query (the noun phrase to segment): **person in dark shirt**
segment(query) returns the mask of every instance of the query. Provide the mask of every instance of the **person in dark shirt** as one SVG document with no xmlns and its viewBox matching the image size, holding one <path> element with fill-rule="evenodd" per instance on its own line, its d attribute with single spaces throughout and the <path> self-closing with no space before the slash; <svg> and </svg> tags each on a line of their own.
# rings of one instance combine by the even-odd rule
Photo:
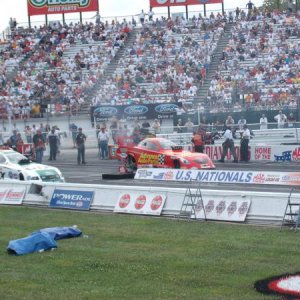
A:
<svg viewBox="0 0 300 300">
<path fill-rule="evenodd" d="M 79 128 L 78 131 L 78 133 L 76 137 L 76 146 L 78 151 L 77 160 L 77 164 L 80 165 L 80 163 L 85 164 L 86 164 L 85 157 L 85 147 L 86 135 L 82 133 L 82 128 Z"/>
<path fill-rule="evenodd" d="M 249 12 L 250 11 L 254 8 L 254 5 L 251 1 L 251 0 L 247 3 L 246 7 L 248 8 Z"/>
<path fill-rule="evenodd" d="M 59 138 L 57 134 L 56 135 L 55 130 L 54 127 L 48 135 L 47 138 L 47 144 L 49 144 L 50 150 L 50 154 L 49 161 L 54 160 L 56 160 L 56 158 L 59 142 Z"/>
<path fill-rule="evenodd" d="M 36 134 L 33 137 L 33 142 L 35 150 L 36 162 L 38 163 L 42 163 L 43 158 L 43 154 L 45 150 L 45 140 L 44 136 L 41 131 L 42 130 L 37 130 Z"/>
</svg>

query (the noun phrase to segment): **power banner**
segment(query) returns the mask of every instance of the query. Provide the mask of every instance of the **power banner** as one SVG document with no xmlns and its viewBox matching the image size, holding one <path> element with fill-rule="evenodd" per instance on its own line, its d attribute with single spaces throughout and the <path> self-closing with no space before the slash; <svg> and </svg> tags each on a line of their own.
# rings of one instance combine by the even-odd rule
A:
<svg viewBox="0 0 300 300">
<path fill-rule="evenodd" d="M 98 0 L 28 0 L 28 16 L 39 15 L 55 14 L 72 13 L 81 12 L 98 11 Z"/>
<path fill-rule="evenodd" d="M 158 169 L 150 168 L 148 169 L 138 169 L 135 176 L 135 179 L 157 180 L 162 181 L 175 181 L 188 182 L 192 180 L 205 183 L 223 183 L 246 184 L 282 185 L 300 186 L 300 172 L 281 172 L 237 171 L 215 170 L 187 170 L 165 169 Z"/>
<path fill-rule="evenodd" d="M 13 205 L 21 205 L 22 203 L 26 192 L 26 188 L 18 187 L 14 188 L 1 188 L 0 191 L 0 204 Z"/>
<path fill-rule="evenodd" d="M 118 201 L 113 212 L 122 213 L 138 214 L 145 215 L 154 215 L 158 216 L 161 215 L 162 209 L 166 200 L 166 194 L 158 193 L 136 192 L 124 193 L 120 194 Z"/>
<path fill-rule="evenodd" d="M 229 199 L 225 197 L 219 197 L 215 196 L 213 199 L 209 198 L 202 201 L 204 202 L 198 201 L 196 204 L 195 211 L 196 215 L 196 219 L 202 219 L 206 218 L 208 220 L 231 221 L 232 222 L 244 222 L 245 220 L 251 204 L 251 200 L 233 199 Z"/>
<path fill-rule="evenodd" d="M 119 119 L 132 120 L 162 119 L 173 119 L 174 115 L 179 108 L 178 104 L 172 103 L 166 103 L 162 104 L 129 105 L 125 106 L 104 106 L 92 107 L 91 112 L 91 121 L 101 122 L 106 121 L 115 116 Z"/>
<path fill-rule="evenodd" d="M 59 208 L 73 209 L 80 210 L 89 210 L 94 196 L 94 192 L 90 191 L 86 191 L 68 190 L 55 189 L 52 196 L 50 203 L 50 207 Z"/>
<path fill-rule="evenodd" d="M 150 7 L 163 7 L 178 6 L 182 6 L 197 5 L 210 4 L 223 3 L 223 0 L 150 0 Z"/>
</svg>

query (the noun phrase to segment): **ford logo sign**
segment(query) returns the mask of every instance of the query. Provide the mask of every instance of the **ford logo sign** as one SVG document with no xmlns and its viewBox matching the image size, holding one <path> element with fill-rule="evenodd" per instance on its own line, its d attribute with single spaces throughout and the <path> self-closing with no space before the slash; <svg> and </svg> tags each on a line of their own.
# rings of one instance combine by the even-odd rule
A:
<svg viewBox="0 0 300 300">
<path fill-rule="evenodd" d="M 94 115 L 97 116 L 104 116 L 111 117 L 117 114 L 118 111 L 117 108 L 113 107 L 99 107 L 94 110 Z"/>
<path fill-rule="evenodd" d="M 134 105 L 134 106 L 127 107 L 124 111 L 126 114 L 131 115 L 142 115 L 148 112 L 148 108 L 145 106 L 138 105 Z"/>
<path fill-rule="evenodd" d="M 200 3 L 204 4 L 208 2 L 208 0 L 199 0 Z"/>
<path fill-rule="evenodd" d="M 162 104 L 160 105 L 159 105 L 155 107 L 155 111 L 159 113 L 166 114 L 175 113 L 178 108 L 179 108 L 178 105 L 174 104 Z"/>
</svg>

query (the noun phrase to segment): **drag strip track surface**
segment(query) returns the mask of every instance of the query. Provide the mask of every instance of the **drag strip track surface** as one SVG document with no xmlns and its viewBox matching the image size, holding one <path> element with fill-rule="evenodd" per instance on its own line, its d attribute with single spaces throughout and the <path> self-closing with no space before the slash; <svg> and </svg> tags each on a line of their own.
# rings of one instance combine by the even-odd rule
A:
<svg viewBox="0 0 300 300">
<path fill-rule="evenodd" d="M 102 174 L 115 174 L 118 172 L 118 168 L 121 164 L 116 160 L 99 160 L 97 150 L 93 149 L 88 149 L 86 152 L 87 165 L 77 165 L 77 149 L 72 149 L 70 150 L 63 150 L 61 154 L 58 156 L 56 161 L 48 161 L 45 159 L 43 163 L 58 167 L 62 172 L 65 177 L 66 182 L 89 184 L 121 185 L 130 186 L 148 186 L 186 188 L 188 183 L 182 182 L 147 181 L 130 179 L 112 180 L 102 180 Z M 258 162 L 240 163 L 236 164 L 231 162 L 226 162 L 224 163 L 216 163 L 216 168 L 220 170 L 248 170 L 259 171 L 296 172 L 300 171 L 300 162 Z M 226 184 L 206 183 L 201 186 L 208 189 L 220 189 L 251 190 L 268 192 L 272 190 L 281 191 L 285 192 L 290 190 L 290 187 L 281 186 L 238 184 Z"/>
</svg>

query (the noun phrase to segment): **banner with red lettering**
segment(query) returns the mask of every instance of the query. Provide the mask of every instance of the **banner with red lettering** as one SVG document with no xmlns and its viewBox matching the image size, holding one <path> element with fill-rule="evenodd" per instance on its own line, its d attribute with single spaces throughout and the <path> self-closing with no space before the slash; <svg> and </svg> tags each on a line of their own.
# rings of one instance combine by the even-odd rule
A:
<svg viewBox="0 0 300 300">
<path fill-rule="evenodd" d="M 210 4 L 223 3 L 223 0 L 150 0 L 150 7 L 162 7 L 177 6 L 196 5 Z"/>
<path fill-rule="evenodd" d="M 0 188 L 0 204 L 13 205 L 21 205 L 25 196 L 26 188 L 18 187 L 14 187 L 16 188 Z"/>
<path fill-rule="evenodd" d="M 99 7 L 98 6 L 98 0 L 28 0 L 28 16 L 38 15 L 59 14 L 68 13 L 85 12 L 94 11 L 98 11 Z"/>
<path fill-rule="evenodd" d="M 135 192 L 134 192 L 129 192 L 120 194 L 118 201 L 115 207 L 114 212 L 123 213 L 137 214 L 148 215 L 161 215 L 162 210 L 164 206 L 166 199 L 166 194 L 160 193 Z"/>
</svg>

